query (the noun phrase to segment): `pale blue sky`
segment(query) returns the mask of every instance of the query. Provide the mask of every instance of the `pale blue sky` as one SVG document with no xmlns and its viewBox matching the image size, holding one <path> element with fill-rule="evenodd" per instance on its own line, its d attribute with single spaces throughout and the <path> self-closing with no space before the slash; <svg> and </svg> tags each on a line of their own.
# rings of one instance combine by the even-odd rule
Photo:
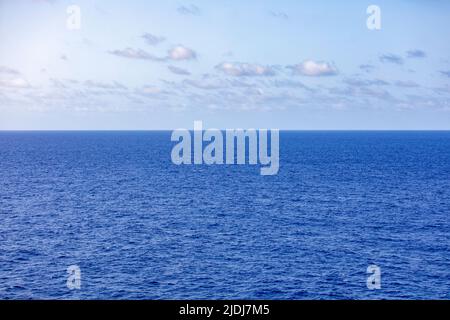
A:
<svg viewBox="0 0 450 320">
<path fill-rule="evenodd" d="M 410 0 L 396 1 L 210 1 L 128 1 L 0 0 L 0 129 L 168 129 L 193 126 L 193 120 L 203 120 L 205 127 L 233 128 L 326 129 L 450 129 L 450 2 Z M 366 9 L 373 3 L 381 8 L 381 30 L 368 30 Z M 67 29 L 68 5 L 77 5 L 81 10 L 81 28 L 76 30 Z"/>
</svg>

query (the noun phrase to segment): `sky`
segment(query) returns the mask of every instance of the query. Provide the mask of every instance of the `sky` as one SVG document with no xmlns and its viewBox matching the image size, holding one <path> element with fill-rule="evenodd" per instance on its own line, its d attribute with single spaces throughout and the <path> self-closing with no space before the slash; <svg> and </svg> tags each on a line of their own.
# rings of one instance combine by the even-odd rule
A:
<svg viewBox="0 0 450 320">
<path fill-rule="evenodd" d="M 360 1 L 305 1 L 207 0 L 203 1 L 35 0 L 0 0 L 0 130 L 151 130 L 192 128 L 194 120 L 201 120 L 205 128 L 257 128 L 307 130 L 450 130 L 450 1 L 430 0 Z M 375 4 L 380 10 L 379 29 L 369 28 L 366 21 L 374 16 L 366 9 Z"/>
</svg>

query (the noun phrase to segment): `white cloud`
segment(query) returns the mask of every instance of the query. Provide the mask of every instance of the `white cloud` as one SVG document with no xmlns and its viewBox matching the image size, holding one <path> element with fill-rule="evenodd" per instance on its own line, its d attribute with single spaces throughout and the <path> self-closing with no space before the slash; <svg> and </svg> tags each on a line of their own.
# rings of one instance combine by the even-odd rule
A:
<svg viewBox="0 0 450 320">
<path fill-rule="evenodd" d="M 144 50 L 131 48 L 129 47 L 122 50 L 114 50 L 108 51 L 109 53 L 120 57 L 132 59 L 145 60 L 158 61 L 162 62 L 170 60 L 176 61 L 185 60 L 189 60 L 196 59 L 197 55 L 195 51 L 181 45 L 179 45 L 172 48 L 167 52 L 167 56 L 163 57 L 159 57 L 151 54 Z"/>
<path fill-rule="evenodd" d="M 0 66 L 0 86 L 2 87 L 13 88 L 29 88 L 30 86 L 28 82 L 23 78 L 20 72 L 14 69 L 7 67 L 4 66 Z"/>
<path fill-rule="evenodd" d="M 30 86 L 28 82 L 24 79 L 19 77 L 13 77 L 15 78 L 0 79 L 0 86 L 4 87 L 13 88 L 29 88 Z"/>
<path fill-rule="evenodd" d="M 168 58 L 174 60 L 189 60 L 196 59 L 197 55 L 196 52 L 191 49 L 188 48 L 181 45 L 179 45 L 174 47 L 168 51 Z"/>
<path fill-rule="evenodd" d="M 312 60 L 306 60 L 301 63 L 292 66 L 288 66 L 288 68 L 292 69 L 295 74 L 314 77 L 319 76 L 329 76 L 336 75 L 338 72 L 337 68 L 333 64 L 326 62 L 321 61 L 317 62 Z"/>
<path fill-rule="evenodd" d="M 221 71 L 228 75 L 233 76 L 271 76 L 275 75 L 275 71 L 273 67 L 269 66 L 265 66 L 257 64 L 253 64 L 236 62 L 225 62 L 216 66 L 216 69 Z"/>
</svg>

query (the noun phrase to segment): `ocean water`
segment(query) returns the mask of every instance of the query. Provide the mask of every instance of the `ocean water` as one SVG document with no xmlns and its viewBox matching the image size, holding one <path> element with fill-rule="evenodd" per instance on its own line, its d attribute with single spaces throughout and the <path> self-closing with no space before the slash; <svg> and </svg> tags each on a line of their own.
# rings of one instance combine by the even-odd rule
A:
<svg viewBox="0 0 450 320">
<path fill-rule="evenodd" d="M 260 176 L 258 166 L 217 165 L 213 166 L 175 166 L 170 160 L 170 132 L 0 132 L 0 299 L 395 299 L 450 299 L 450 132 L 280 132 L 280 172 L 274 176 Z M 373 264 L 381 267 L 381 290 L 369 290 L 366 285 L 368 266 Z M 72 264 L 81 268 L 81 290 L 70 290 L 67 286 L 67 268 Z"/>
</svg>

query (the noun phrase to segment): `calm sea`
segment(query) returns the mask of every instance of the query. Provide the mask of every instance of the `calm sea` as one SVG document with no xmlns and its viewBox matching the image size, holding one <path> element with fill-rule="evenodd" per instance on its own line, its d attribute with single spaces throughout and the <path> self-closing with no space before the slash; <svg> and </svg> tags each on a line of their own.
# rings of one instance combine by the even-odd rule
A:
<svg viewBox="0 0 450 320">
<path fill-rule="evenodd" d="M 170 132 L 0 132 L 0 298 L 23 299 L 117 299 L 121 298 L 156 299 L 373 299 L 450 298 L 450 132 L 280 132 L 280 172 L 274 176 L 260 176 L 260 166 L 175 166 L 170 160 Z M 381 267 L 381 290 L 369 290 L 366 285 L 368 266 L 373 264 Z M 66 285 L 69 265 L 78 265 L 81 271 L 81 290 L 70 290 Z"/>
</svg>

